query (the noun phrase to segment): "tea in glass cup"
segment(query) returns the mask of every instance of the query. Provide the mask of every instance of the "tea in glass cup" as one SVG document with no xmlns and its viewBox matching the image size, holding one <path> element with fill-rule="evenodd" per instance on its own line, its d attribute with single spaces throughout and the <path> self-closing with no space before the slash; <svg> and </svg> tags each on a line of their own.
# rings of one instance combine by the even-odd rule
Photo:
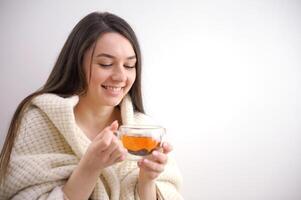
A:
<svg viewBox="0 0 301 200">
<path fill-rule="evenodd" d="M 137 156 L 145 156 L 151 154 L 153 150 L 160 149 L 162 146 L 163 138 L 165 134 L 165 128 L 161 127 L 162 126 L 144 125 L 122 125 L 117 132 L 118 138 L 122 141 L 123 145 L 128 151 L 131 154 Z"/>
</svg>

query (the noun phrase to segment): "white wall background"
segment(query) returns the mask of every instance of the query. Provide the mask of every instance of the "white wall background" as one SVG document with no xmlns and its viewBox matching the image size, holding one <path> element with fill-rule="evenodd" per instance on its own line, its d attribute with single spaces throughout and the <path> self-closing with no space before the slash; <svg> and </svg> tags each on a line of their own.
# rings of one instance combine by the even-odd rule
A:
<svg viewBox="0 0 301 200">
<path fill-rule="evenodd" d="M 184 177 L 183 194 L 186 200 L 301 200 L 301 80 L 301 1 L 277 0 L 273 1 L 263 0 L 244 1 L 240 0 L 157 1 L 138 0 L 134 1 L 78 1 L 68 0 L 62 1 L 30 0 L 26 1 L 8 0 L 1 0 L 0 5 L 0 89 L 1 93 L 0 116 L 0 144 L 3 143 L 10 119 L 18 103 L 27 95 L 41 86 L 46 79 L 65 40 L 73 27 L 81 18 L 90 12 L 96 10 L 113 12 L 125 18 L 137 32 L 144 55 L 144 89 L 145 105 L 147 112 L 168 128 L 169 137 L 175 148 L 174 152 Z"/>
</svg>

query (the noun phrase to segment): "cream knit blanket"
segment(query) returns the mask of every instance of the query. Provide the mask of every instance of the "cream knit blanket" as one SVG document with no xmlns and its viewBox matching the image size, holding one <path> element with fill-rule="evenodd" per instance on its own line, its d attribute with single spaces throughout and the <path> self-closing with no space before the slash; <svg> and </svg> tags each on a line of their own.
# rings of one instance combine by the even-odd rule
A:
<svg viewBox="0 0 301 200">
<path fill-rule="evenodd" d="M 67 98 L 63 98 L 53 94 L 44 94 L 33 99 L 32 103 L 25 113 L 11 155 L 7 178 L 4 184 L 0 186 L 0 200 L 10 199 L 17 200 L 64 200 L 61 188 L 77 165 L 90 143 L 90 141 L 82 131 L 76 124 L 73 110 L 78 101 L 78 96 L 74 96 Z M 101 173 L 90 199 L 95 200 L 130 200 L 139 199 L 136 189 L 137 178 L 139 173 L 139 169 L 135 161 L 128 160 L 104 169 Z M 183 199 L 178 191 L 181 183 L 181 175 L 174 161 L 170 157 L 167 166 L 166 164 L 165 170 L 158 178 L 156 182 L 158 194 L 164 199 L 172 200 Z M 120 105 L 123 124 L 141 124 L 150 123 L 150 120 L 144 114 L 138 113 L 134 113 L 131 99 L 127 95 Z"/>
</svg>

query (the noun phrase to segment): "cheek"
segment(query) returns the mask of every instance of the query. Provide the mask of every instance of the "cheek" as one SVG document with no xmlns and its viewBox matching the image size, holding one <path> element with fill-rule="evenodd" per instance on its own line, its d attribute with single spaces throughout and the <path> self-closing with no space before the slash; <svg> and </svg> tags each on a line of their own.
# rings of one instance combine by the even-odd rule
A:
<svg viewBox="0 0 301 200">
<path fill-rule="evenodd" d="M 91 83 L 93 83 L 93 85 L 98 85 L 102 83 L 107 79 L 109 75 L 108 76 L 107 72 L 97 69 L 95 70 L 93 70 L 91 76 Z"/>
<path fill-rule="evenodd" d="M 135 81 L 136 77 L 136 72 L 133 72 L 133 73 L 129 75 L 128 80 L 128 84 L 132 86 Z"/>
</svg>

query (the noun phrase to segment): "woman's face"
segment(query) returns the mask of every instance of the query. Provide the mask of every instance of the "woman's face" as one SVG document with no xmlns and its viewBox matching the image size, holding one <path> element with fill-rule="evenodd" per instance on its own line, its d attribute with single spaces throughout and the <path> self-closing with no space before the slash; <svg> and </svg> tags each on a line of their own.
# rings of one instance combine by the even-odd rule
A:
<svg viewBox="0 0 301 200">
<path fill-rule="evenodd" d="M 118 105 L 131 88 L 136 78 L 136 70 L 135 66 L 136 62 L 136 56 L 133 48 L 130 42 L 125 37 L 118 33 L 106 33 L 101 35 L 96 42 L 93 56 L 91 60 L 91 56 L 94 47 L 92 47 L 85 53 L 83 63 L 86 72 L 88 83 L 87 97 L 95 103 L 105 106 L 114 106 Z"/>
</svg>

